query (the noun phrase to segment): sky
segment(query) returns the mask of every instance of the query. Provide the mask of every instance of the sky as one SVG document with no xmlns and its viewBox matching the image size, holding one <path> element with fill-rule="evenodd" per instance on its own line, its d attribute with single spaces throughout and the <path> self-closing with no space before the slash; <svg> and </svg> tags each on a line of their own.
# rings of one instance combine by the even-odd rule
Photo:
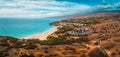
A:
<svg viewBox="0 0 120 57">
<path fill-rule="evenodd" d="M 107 0 L 103 1 L 108 5 L 101 5 L 103 4 L 102 1 L 104 0 L 0 0 L 0 17 L 13 17 L 22 18 L 20 17 L 25 18 L 35 18 L 48 17 L 63 16 L 68 15 L 81 14 L 89 12 L 98 11 L 102 9 L 109 10 L 117 10 L 115 9 L 119 10 L 120 6 L 120 0 Z"/>
</svg>

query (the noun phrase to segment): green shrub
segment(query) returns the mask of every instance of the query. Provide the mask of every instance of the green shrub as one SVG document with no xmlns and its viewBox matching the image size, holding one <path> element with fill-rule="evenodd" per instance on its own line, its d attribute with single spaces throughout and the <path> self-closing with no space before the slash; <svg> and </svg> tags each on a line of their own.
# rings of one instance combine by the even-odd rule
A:
<svg viewBox="0 0 120 57">
<path fill-rule="evenodd" d="M 34 49 L 38 47 L 34 44 L 33 44 L 30 43 L 26 45 L 25 48 L 26 49 Z"/>
<path fill-rule="evenodd" d="M 65 44 L 66 43 L 66 39 L 62 38 L 48 38 L 48 40 L 46 40 L 40 41 L 40 44 L 47 45 L 52 45 Z"/>
</svg>

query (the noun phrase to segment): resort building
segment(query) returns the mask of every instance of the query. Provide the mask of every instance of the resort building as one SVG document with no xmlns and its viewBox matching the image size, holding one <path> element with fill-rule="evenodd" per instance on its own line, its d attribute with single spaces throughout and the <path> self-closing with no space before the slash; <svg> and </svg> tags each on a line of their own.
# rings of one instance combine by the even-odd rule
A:
<svg viewBox="0 0 120 57">
<path fill-rule="evenodd" d="M 81 35 L 89 35 L 93 33 L 90 31 L 89 32 L 89 28 L 80 28 L 79 32 L 73 31 L 74 30 L 70 31 L 69 30 L 69 34 L 76 36 Z"/>
<path fill-rule="evenodd" d="M 86 24 L 74 23 L 66 23 L 66 25 L 74 25 L 81 26 L 85 26 Z"/>
</svg>

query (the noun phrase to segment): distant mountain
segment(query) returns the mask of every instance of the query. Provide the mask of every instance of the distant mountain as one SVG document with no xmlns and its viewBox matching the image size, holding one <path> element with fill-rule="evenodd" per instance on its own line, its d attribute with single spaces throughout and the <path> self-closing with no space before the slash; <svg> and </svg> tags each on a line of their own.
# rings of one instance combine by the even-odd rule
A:
<svg viewBox="0 0 120 57">
<path fill-rule="evenodd" d="M 116 12 L 112 11 L 114 12 L 104 12 L 91 14 L 83 15 L 79 16 L 75 16 L 75 18 L 83 18 L 94 17 L 98 17 L 111 16 L 120 16 L 120 12 Z"/>
<path fill-rule="evenodd" d="M 120 11 L 108 11 L 104 12 L 100 12 L 92 13 L 81 15 L 78 14 L 76 15 L 63 16 L 59 16 L 59 18 L 69 18 L 67 19 L 76 18 L 83 18 L 94 17 L 98 17 L 111 16 L 120 16 Z"/>
</svg>

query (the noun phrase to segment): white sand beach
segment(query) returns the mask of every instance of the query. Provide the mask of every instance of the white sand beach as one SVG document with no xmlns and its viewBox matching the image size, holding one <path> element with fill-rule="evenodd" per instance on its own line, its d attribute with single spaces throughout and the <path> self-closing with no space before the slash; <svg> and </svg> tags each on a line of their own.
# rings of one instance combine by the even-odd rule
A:
<svg viewBox="0 0 120 57">
<path fill-rule="evenodd" d="M 37 39 L 42 40 L 46 40 L 47 36 L 48 36 L 56 31 L 57 31 L 57 27 L 50 29 L 42 33 L 29 36 L 23 38 L 26 39 Z"/>
</svg>

